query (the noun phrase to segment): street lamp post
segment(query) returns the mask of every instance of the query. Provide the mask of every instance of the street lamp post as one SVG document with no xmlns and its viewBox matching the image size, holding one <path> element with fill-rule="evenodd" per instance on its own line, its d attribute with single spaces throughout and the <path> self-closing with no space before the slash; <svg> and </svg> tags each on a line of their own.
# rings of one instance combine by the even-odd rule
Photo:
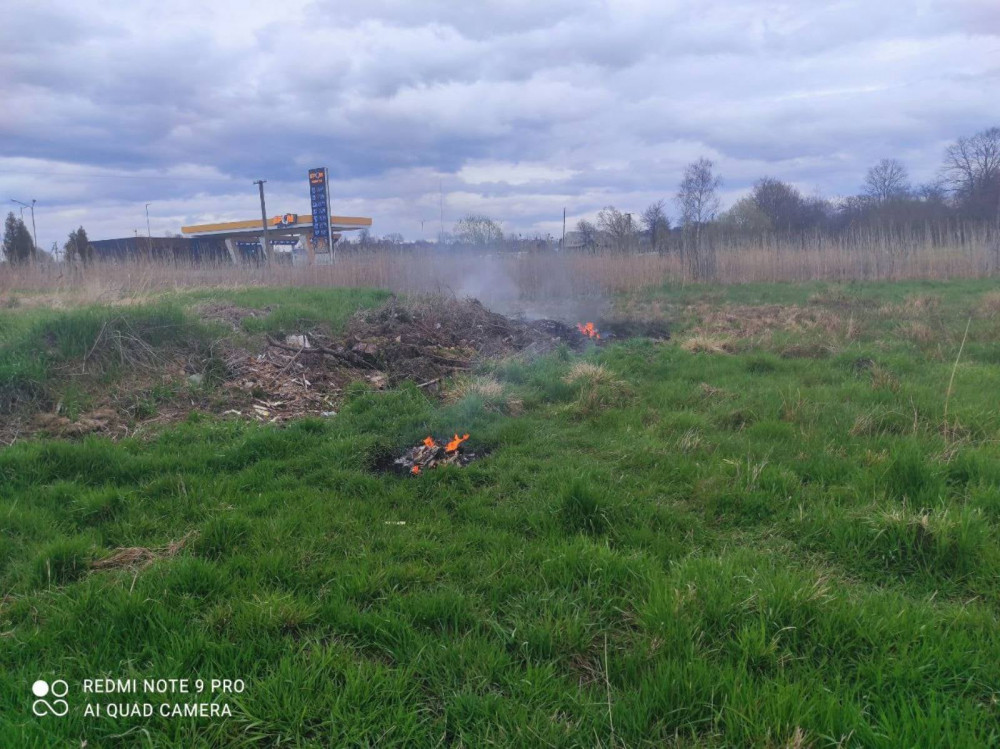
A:
<svg viewBox="0 0 1000 749">
<path fill-rule="evenodd" d="M 145 206 L 147 229 L 147 236 L 148 240 L 147 245 L 147 250 L 148 260 L 152 260 L 152 250 L 151 235 L 149 217 L 149 212 L 148 210 L 150 203 L 146 202 Z"/>
</svg>

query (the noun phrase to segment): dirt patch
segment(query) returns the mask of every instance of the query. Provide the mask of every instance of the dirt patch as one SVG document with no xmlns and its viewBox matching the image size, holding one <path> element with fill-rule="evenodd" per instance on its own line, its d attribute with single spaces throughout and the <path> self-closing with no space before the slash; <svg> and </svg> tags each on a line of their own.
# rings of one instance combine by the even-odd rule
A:
<svg viewBox="0 0 1000 749">
<path fill-rule="evenodd" d="M 53 436 L 62 437 L 77 437 L 94 433 L 110 433 L 118 431 L 122 428 L 118 414 L 113 408 L 100 408 L 81 415 L 75 419 L 54 413 L 43 413 L 35 415 L 32 424 L 35 430 L 45 432 Z"/>
<path fill-rule="evenodd" d="M 196 306 L 196 311 L 200 318 L 208 322 L 218 322 L 223 323 L 235 330 L 241 329 L 243 320 L 247 318 L 255 318 L 264 317 L 273 310 L 270 306 L 258 309 L 243 307 L 227 302 L 206 302 Z"/>
</svg>

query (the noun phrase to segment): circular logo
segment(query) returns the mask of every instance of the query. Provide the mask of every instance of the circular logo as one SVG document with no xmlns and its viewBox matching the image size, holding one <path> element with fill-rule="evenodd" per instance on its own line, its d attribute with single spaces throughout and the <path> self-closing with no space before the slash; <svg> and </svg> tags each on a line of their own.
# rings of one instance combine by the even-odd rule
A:
<svg viewBox="0 0 1000 749">
<path fill-rule="evenodd" d="M 68 702 L 62 698 L 68 693 L 68 683 L 62 679 L 54 681 L 50 684 L 43 680 L 37 680 L 32 686 L 32 692 L 37 698 L 32 705 L 32 709 L 35 715 L 40 717 L 50 714 L 59 717 L 65 716 L 68 712 Z M 44 699 L 49 694 L 56 698 L 51 701 Z"/>
</svg>

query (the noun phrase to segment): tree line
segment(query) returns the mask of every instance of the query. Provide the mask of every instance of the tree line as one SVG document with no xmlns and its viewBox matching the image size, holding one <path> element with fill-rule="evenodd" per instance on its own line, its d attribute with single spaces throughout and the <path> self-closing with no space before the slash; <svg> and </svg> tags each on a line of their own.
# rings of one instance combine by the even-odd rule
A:
<svg viewBox="0 0 1000 749">
<path fill-rule="evenodd" d="M 727 210 L 720 212 L 719 190 L 723 182 L 712 161 L 701 157 L 686 167 L 674 198 L 679 216 L 678 226 L 671 226 L 664 199 L 649 205 L 633 222 L 633 215 L 609 205 L 598 212 L 595 222 L 579 220 L 570 247 L 592 252 L 602 248 L 625 252 L 639 247 L 658 252 L 677 251 L 695 275 L 709 277 L 715 272 L 714 244 L 721 236 L 730 239 L 779 235 L 789 237 L 808 233 L 834 235 L 862 228 L 884 231 L 930 232 L 943 221 L 976 222 L 994 226 L 1000 236 L 1000 127 L 992 127 L 956 141 L 947 148 L 937 179 L 926 185 L 912 185 L 905 165 L 897 159 L 885 158 L 868 168 L 858 194 L 836 201 L 803 194 L 792 185 L 769 175 L 761 178 Z"/>
<path fill-rule="evenodd" d="M 55 242 L 49 251 L 45 251 L 35 245 L 32 235 L 22 218 L 16 216 L 13 212 L 9 212 L 4 222 L 2 245 L 3 259 L 11 265 L 25 265 L 38 261 L 54 261 L 60 253 Z M 81 225 L 78 229 L 70 232 L 61 253 L 66 262 L 80 262 L 87 265 L 94 260 L 94 249 L 84 229 Z"/>
</svg>

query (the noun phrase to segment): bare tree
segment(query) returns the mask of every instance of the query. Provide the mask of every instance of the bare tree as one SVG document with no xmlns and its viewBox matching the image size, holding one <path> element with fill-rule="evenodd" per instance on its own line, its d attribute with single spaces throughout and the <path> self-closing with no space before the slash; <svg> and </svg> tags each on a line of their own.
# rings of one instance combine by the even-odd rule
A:
<svg viewBox="0 0 1000 749">
<path fill-rule="evenodd" d="M 592 252 L 596 251 L 598 242 L 598 230 L 591 222 L 581 219 L 576 226 L 576 230 L 580 236 L 581 244 L 582 249 L 587 252 Z"/>
<path fill-rule="evenodd" d="M 804 201 L 798 190 L 791 185 L 775 178 L 765 177 L 755 183 L 751 195 L 758 208 L 768 217 L 772 229 L 779 231 L 791 231 L 799 228 L 802 223 Z"/>
<path fill-rule="evenodd" d="M 476 215 L 470 214 L 456 223 L 454 234 L 459 243 L 480 247 L 486 247 L 494 245 L 503 240 L 503 234 L 500 223 L 484 215 Z"/>
<path fill-rule="evenodd" d="M 649 205 L 643 212 L 641 217 L 643 225 L 650 238 L 651 248 L 658 253 L 664 249 L 669 235 L 670 223 L 665 211 L 664 201 L 660 200 Z"/>
<path fill-rule="evenodd" d="M 865 178 L 862 194 L 870 200 L 882 204 L 909 195 L 910 187 L 907 170 L 901 162 L 895 159 L 885 158 L 869 169 Z"/>
<path fill-rule="evenodd" d="M 720 201 L 717 192 L 722 183 L 721 177 L 715 174 L 713 162 L 702 157 L 687 166 L 676 197 L 677 202 L 681 210 L 681 219 L 692 250 L 687 261 L 695 277 L 711 277 L 715 271 L 715 261 L 713 248 L 709 248 L 703 251 L 702 242 L 703 227 L 714 218 L 719 209 Z"/>
<path fill-rule="evenodd" d="M 991 127 L 970 137 L 963 137 L 946 149 L 943 176 L 946 184 L 971 214 L 982 217 L 995 216 L 1000 222 L 1000 127 Z"/>
<path fill-rule="evenodd" d="M 612 206 L 607 206 L 598 212 L 597 221 L 597 226 L 607 237 L 614 248 L 620 251 L 629 251 L 635 249 L 636 241 L 636 226 L 631 213 L 625 213 Z"/>
</svg>

